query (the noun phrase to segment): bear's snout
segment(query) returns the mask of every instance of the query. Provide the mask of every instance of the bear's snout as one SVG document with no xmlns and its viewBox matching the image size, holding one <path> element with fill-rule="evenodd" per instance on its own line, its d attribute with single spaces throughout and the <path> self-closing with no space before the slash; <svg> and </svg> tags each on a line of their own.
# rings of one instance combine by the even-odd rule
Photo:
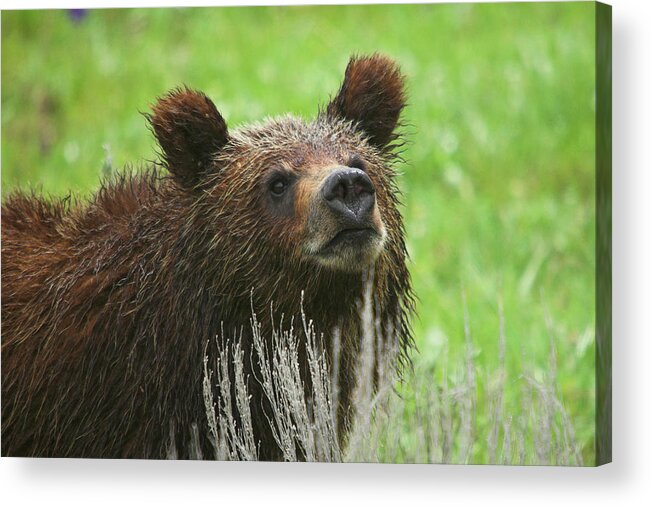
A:
<svg viewBox="0 0 651 506">
<path fill-rule="evenodd" d="M 366 226 L 375 205 L 375 188 L 368 175 L 363 170 L 347 167 L 338 167 L 323 182 L 320 193 L 327 205 L 335 214 L 342 225 L 351 227 Z"/>
<path fill-rule="evenodd" d="M 377 258 L 384 245 L 386 234 L 379 207 L 375 186 L 367 173 L 359 168 L 342 166 L 327 167 L 327 175 L 313 187 L 305 186 L 305 194 L 310 196 L 304 201 L 309 201 L 310 212 L 307 220 L 304 244 L 302 249 L 303 253 L 325 266 L 339 270 L 357 271 L 367 267 Z"/>
</svg>

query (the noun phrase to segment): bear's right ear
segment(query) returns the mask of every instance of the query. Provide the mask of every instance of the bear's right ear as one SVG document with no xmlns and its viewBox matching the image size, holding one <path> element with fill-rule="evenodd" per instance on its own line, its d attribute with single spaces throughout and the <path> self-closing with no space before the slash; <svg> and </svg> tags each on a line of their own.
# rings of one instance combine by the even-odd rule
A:
<svg viewBox="0 0 651 506">
<path fill-rule="evenodd" d="M 399 136 L 396 130 L 399 125 L 400 116 L 405 104 L 404 79 L 397 64 L 388 57 L 377 54 L 368 56 L 351 58 L 346 69 L 344 80 L 338 92 L 328 105 L 325 112 L 328 117 L 349 120 L 365 133 L 370 143 L 383 151 L 391 150 Z"/>
<path fill-rule="evenodd" d="M 153 129 L 156 138 L 163 152 L 162 154 L 167 168 L 177 181 L 186 188 L 192 188 L 201 183 L 203 177 L 212 164 L 214 157 L 228 141 L 228 131 L 225 121 L 211 100 L 204 94 L 186 87 L 173 90 L 158 100 L 152 108 L 152 114 L 146 115 Z"/>
</svg>

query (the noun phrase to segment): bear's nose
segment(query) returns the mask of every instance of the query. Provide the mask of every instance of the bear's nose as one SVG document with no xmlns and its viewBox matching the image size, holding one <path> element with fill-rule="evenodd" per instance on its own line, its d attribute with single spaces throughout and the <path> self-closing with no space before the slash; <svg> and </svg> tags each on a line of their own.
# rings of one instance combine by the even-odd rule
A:
<svg viewBox="0 0 651 506">
<path fill-rule="evenodd" d="M 339 167 L 332 172 L 323 183 L 321 193 L 326 202 L 331 209 L 344 217 L 358 221 L 365 219 L 372 210 L 375 202 L 375 189 L 372 182 L 366 173 L 359 169 L 344 167 Z"/>
</svg>

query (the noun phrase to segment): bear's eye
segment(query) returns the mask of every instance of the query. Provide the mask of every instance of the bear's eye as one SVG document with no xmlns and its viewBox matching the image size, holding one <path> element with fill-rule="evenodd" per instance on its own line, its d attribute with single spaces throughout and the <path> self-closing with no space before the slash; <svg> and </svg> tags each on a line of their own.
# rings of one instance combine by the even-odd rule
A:
<svg viewBox="0 0 651 506">
<path fill-rule="evenodd" d="M 287 180 L 284 178 L 277 178 L 272 181 L 270 185 L 270 189 L 272 193 L 277 196 L 280 196 L 287 190 L 288 184 Z"/>
<path fill-rule="evenodd" d="M 364 160 L 358 155 L 356 154 L 352 154 L 348 160 L 347 165 L 349 167 L 358 169 L 364 171 L 366 171 L 366 164 Z"/>
</svg>

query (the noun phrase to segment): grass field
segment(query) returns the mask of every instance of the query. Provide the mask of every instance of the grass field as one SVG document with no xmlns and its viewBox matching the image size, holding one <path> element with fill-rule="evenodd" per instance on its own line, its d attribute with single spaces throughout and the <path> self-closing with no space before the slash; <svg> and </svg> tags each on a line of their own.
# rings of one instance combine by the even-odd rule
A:
<svg viewBox="0 0 651 506">
<path fill-rule="evenodd" d="M 489 394 L 500 359 L 500 304 L 504 320 L 504 403 L 512 412 L 522 405 L 523 374 L 542 382 L 550 375 L 550 333 L 555 338 L 557 392 L 574 427 L 584 462 L 594 462 L 595 180 L 594 4 L 588 3 L 509 4 L 128 10 L 90 11 L 76 23 L 66 11 L 2 12 L 2 193 L 30 185 L 53 195 L 92 192 L 107 164 L 117 168 L 155 158 L 155 147 L 141 112 L 164 91 L 183 83 L 207 92 L 232 126 L 287 112 L 311 117 L 337 88 L 350 54 L 380 51 L 397 59 L 408 77 L 407 144 L 401 182 L 411 270 L 419 307 L 414 329 L 419 352 L 414 358 L 417 371 L 438 383 L 464 381 L 455 370 L 467 360 L 465 322 L 472 339 L 472 360 L 476 368 L 477 429 L 468 462 L 490 462 L 489 435 L 492 426 Z M 404 425 L 404 445 L 416 445 L 415 428 Z"/>
</svg>

